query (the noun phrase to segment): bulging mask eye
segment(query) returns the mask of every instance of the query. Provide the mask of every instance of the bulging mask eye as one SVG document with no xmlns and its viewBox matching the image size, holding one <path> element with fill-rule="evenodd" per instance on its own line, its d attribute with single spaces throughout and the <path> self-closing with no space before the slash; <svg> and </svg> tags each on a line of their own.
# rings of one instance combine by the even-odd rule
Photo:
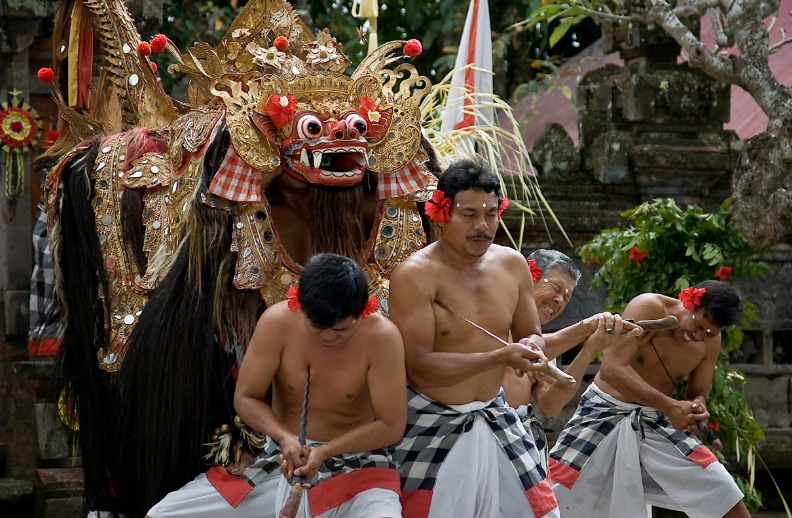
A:
<svg viewBox="0 0 792 518">
<path fill-rule="evenodd" d="M 304 140 L 313 140 L 323 135 L 323 126 L 320 120 L 316 115 L 310 114 L 302 115 L 297 124 L 298 136 Z"/>
<path fill-rule="evenodd" d="M 360 115 L 356 113 L 352 113 L 346 116 L 345 120 L 349 128 L 356 130 L 360 136 L 364 136 L 368 129 L 368 125 L 364 119 Z"/>
</svg>

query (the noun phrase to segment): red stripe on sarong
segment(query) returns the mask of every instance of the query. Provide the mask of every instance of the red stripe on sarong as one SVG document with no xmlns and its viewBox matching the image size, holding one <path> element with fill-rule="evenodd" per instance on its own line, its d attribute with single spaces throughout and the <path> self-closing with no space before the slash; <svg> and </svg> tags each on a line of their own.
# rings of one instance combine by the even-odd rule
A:
<svg viewBox="0 0 792 518">
<path fill-rule="evenodd" d="M 400 475 L 395 469 L 387 468 L 365 468 L 349 473 L 339 475 L 323 481 L 307 491 L 308 500 L 312 516 L 316 516 L 333 509 L 347 502 L 363 491 L 378 488 L 394 491 L 397 495 L 400 494 Z"/>
<path fill-rule="evenodd" d="M 687 456 L 687 458 L 697 463 L 703 468 L 705 468 L 712 463 L 718 460 L 706 446 L 701 445 L 692 452 Z"/>
<path fill-rule="evenodd" d="M 402 518 L 427 518 L 429 513 L 433 492 L 430 490 L 414 490 L 407 492 L 402 492 L 401 496 L 402 514 Z"/>
<path fill-rule="evenodd" d="M 235 475 L 229 474 L 225 468 L 220 466 L 215 466 L 206 472 L 206 476 L 208 480 L 226 501 L 235 509 L 243 499 L 252 491 L 253 487 L 244 480 Z"/>
<path fill-rule="evenodd" d="M 551 480 L 560 484 L 568 489 L 572 489 L 573 485 L 580 474 L 580 472 L 569 466 L 560 462 L 553 458 L 549 458 L 549 468 Z"/>
<path fill-rule="evenodd" d="M 61 340 L 57 338 L 49 338 L 45 339 L 30 339 L 28 342 L 28 352 L 29 356 L 49 356 L 56 355 L 61 344 Z"/>
<path fill-rule="evenodd" d="M 558 504 L 548 479 L 545 479 L 539 484 L 533 487 L 525 492 L 527 499 L 535 518 L 541 518 L 558 507 Z"/>
</svg>

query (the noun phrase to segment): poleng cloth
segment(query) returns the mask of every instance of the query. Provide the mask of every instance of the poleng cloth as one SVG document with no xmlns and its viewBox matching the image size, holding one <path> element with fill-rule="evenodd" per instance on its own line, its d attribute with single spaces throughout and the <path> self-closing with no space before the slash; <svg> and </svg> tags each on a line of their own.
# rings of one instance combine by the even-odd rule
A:
<svg viewBox="0 0 792 518">
<path fill-rule="evenodd" d="M 348 501 L 363 491 L 375 488 L 388 489 L 400 494 L 399 475 L 389 453 L 384 449 L 377 449 L 372 451 L 358 454 L 344 454 L 330 458 L 323 463 L 318 472 L 310 482 L 314 485 L 306 491 L 312 515 L 317 516 Z M 218 466 L 207 471 L 207 477 L 214 487 L 235 508 L 253 488 L 273 473 L 279 470 L 281 450 L 278 444 L 268 438 L 263 451 L 252 465 L 237 474 L 230 474 L 223 468 Z"/>
<path fill-rule="evenodd" d="M 593 382 L 584 393 L 574 415 L 564 428 L 550 454 L 549 464 L 552 480 L 568 488 L 572 488 L 581 471 L 599 444 L 624 420 L 629 418 L 630 427 L 643 438 L 645 427 L 652 430 L 675 446 L 683 456 L 704 467 L 717 460 L 711 452 L 693 435 L 673 428 L 664 413 L 657 409 L 622 402 L 604 393 Z"/>
<path fill-rule="evenodd" d="M 469 412 L 462 412 L 432 399 L 408 387 L 408 417 L 407 428 L 404 438 L 393 447 L 393 459 L 399 468 L 402 481 L 402 503 L 404 516 L 420 516 L 428 513 L 434 488 L 441 465 L 461 435 L 469 431 L 478 417 L 484 420 L 505 452 L 525 492 L 528 503 L 536 518 L 542 517 L 558 506 L 549 483 L 545 469 L 541 466 L 540 455 L 530 436 L 525 431 L 515 410 L 506 405 L 503 390 L 483 408 Z M 425 511 L 414 511 L 419 508 Z"/>
<path fill-rule="evenodd" d="M 539 452 L 543 468 L 548 471 L 548 446 L 547 437 L 542 422 L 533 412 L 532 405 L 520 405 L 516 410 L 521 419 L 526 430 L 531 434 L 536 447 Z"/>
<path fill-rule="evenodd" d="M 622 402 L 602 392 L 593 383 L 586 392 L 578 410 L 567 428 L 576 428 L 578 434 L 590 430 L 591 418 L 610 422 L 615 414 L 618 418 L 611 422 L 612 430 L 598 440 L 595 448 L 587 454 L 583 469 L 578 471 L 551 458 L 550 465 L 553 486 L 564 518 L 614 518 L 647 516 L 647 504 L 682 511 L 692 518 L 721 518 L 742 499 L 743 495 L 727 471 L 706 448 L 690 435 L 673 429 L 663 413 L 655 409 Z M 551 453 L 551 457 L 559 450 L 568 447 L 559 445 Z M 568 475 L 575 478 L 571 481 L 564 477 Z"/>
</svg>

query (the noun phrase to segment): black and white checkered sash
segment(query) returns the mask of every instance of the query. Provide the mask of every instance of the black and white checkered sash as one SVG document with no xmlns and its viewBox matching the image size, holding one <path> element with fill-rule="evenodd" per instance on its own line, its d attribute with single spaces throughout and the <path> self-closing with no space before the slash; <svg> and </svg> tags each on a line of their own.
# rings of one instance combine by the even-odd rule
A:
<svg viewBox="0 0 792 518">
<path fill-rule="evenodd" d="M 389 453 L 386 449 L 380 448 L 368 452 L 356 454 L 344 454 L 330 458 L 322 464 L 317 474 L 311 480 L 312 485 L 315 486 L 325 480 L 341 475 L 368 468 L 382 468 L 397 469 Z M 279 469 L 281 451 L 279 445 L 271 439 L 267 438 L 263 452 L 259 455 L 254 463 L 237 475 L 254 487 L 273 472 Z"/>
<path fill-rule="evenodd" d="M 392 448 L 393 458 L 399 468 L 402 479 L 402 491 L 433 490 L 440 467 L 461 434 L 470 431 L 476 418 L 480 417 L 484 419 L 505 451 L 526 491 L 546 480 L 546 471 L 541 465 L 539 452 L 529 436 L 524 433 L 515 410 L 507 406 L 502 389 L 494 400 L 482 409 L 469 412 L 461 412 L 427 397 L 408 387 L 408 419 L 407 428 L 404 439 Z"/>
<path fill-rule="evenodd" d="M 557 473 L 572 469 L 579 473 L 600 443 L 625 419 L 629 418 L 633 430 L 643 439 L 647 427 L 674 445 L 687 458 L 703 444 L 694 435 L 674 429 L 667 417 L 662 411 L 653 408 L 622 402 L 602 392 L 593 382 L 584 393 L 574 415 L 565 426 L 550 454 L 550 469 L 555 482 L 558 478 Z"/>
<path fill-rule="evenodd" d="M 543 427 L 543 423 L 533 412 L 532 405 L 521 405 L 516 410 L 518 415 L 521 419 L 524 426 L 532 435 L 535 444 L 537 449 L 540 453 L 542 458 L 544 468 L 547 468 L 546 464 L 548 456 L 548 445 L 546 433 Z"/>
</svg>

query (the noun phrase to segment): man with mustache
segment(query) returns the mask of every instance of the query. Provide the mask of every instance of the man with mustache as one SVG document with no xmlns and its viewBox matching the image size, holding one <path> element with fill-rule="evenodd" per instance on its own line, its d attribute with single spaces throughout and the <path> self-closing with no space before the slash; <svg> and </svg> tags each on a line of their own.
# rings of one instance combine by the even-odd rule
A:
<svg viewBox="0 0 792 518">
<path fill-rule="evenodd" d="M 395 271 L 390 282 L 390 317 L 402 333 L 408 377 L 408 424 L 404 439 L 395 447 L 393 455 L 402 476 L 403 517 L 462 518 L 506 516 L 559 517 L 557 505 L 536 447 L 514 410 L 506 404 L 501 387 L 506 366 L 525 372 L 545 370 L 547 361 L 541 350 L 543 344 L 528 264 L 519 252 L 492 244 L 504 203 L 499 180 L 484 163 L 466 160 L 453 164 L 444 172 L 425 211 L 442 229 L 440 240 L 407 258 Z M 503 344 L 463 319 L 469 319 L 506 341 L 511 335 L 516 343 Z"/>
<path fill-rule="evenodd" d="M 624 311 L 624 317 L 639 320 L 657 319 L 672 315 L 680 322 L 677 329 L 648 332 L 636 339 L 619 341 L 604 350 L 601 368 L 594 381 L 584 394 L 573 418 L 567 423 L 550 455 L 550 468 L 554 489 L 564 518 L 646 516 L 648 504 L 681 511 L 692 517 L 749 517 L 741 492 L 725 469 L 694 434 L 700 434 L 707 425 L 706 399 L 721 346 L 721 331 L 739 320 L 741 299 L 730 285 L 719 281 L 706 281 L 680 292 L 679 300 L 657 294 L 643 294 L 632 300 Z M 686 375 L 688 379 L 683 400 L 676 400 L 671 395 Z M 615 316 L 613 334 L 620 335 L 623 327 L 622 318 Z"/>
</svg>

